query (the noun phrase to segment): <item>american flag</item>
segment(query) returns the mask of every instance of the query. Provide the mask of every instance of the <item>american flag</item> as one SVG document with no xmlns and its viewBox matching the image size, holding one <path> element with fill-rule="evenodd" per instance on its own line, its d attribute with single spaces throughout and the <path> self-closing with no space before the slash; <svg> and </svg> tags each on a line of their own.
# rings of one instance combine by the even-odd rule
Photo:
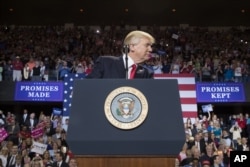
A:
<svg viewBox="0 0 250 167">
<path fill-rule="evenodd" d="M 81 79 L 85 78 L 85 75 L 83 74 L 72 74 L 74 73 L 65 75 L 64 80 L 64 85 L 63 102 L 63 117 L 68 117 L 70 113 L 71 104 L 72 100 L 73 84 L 74 80 L 77 79 Z"/>
<path fill-rule="evenodd" d="M 179 90 L 181 102 L 181 107 L 184 121 L 187 118 L 191 118 L 193 121 L 197 116 L 197 109 L 196 92 L 195 79 L 194 75 L 190 74 L 155 74 L 154 78 L 157 79 L 177 79 L 178 81 Z M 85 75 L 81 74 L 69 74 L 65 76 L 64 85 L 64 90 L 63 111 L 63 116 L 69 116 L 72 98 L 73 85 L 73 81 L 76 79 L 81 79 L 85 78 Z"/>
<path fill-rule="evenodd" d="M 197 116 L 198 106 L 197 108 L 196 90 L 195 79 L 194 75 L 190 74 L 155 74 L 154 77 L 156 79 L 177 79 L 178 83 L 179 91 L 180 96 L 182 113 L 184 121 L 187 119 L 185 118 L 191 118 L 191 120 L 193 120 L 198 117 Z"/>
</svg>

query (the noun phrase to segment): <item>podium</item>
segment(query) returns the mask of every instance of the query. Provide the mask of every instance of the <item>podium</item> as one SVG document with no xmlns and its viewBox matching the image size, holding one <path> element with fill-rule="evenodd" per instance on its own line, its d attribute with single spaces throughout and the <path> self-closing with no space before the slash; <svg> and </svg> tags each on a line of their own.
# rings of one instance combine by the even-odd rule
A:
<svg viewBox="0 0 250 167">
<path fill-rule="evenodd" d="M 75 155 L 88 156 L 113 156 L 117 157 L 130 156 L 134 157 L 147 156 L 177 156 L 181 149 L 185 141 L 185 135 L 178 86 L 177 80 L 173 79 L 164 80 L 138 79 L 133 80 L 115 79 L 85 79 L 74 81 L 72 104 L 70 114 L 70 118 L 67 139 L 70 148 Z M 125 113 L 128 109 L 126 98 L 136 99 L 133 105 L 138 110 L 132 115 L 136 118 L 117 118 L 121 115 L 118 111 L 123 110 Z M 125 99 L 125 106 L 119 108 L 121 99 Z M 109 119 L 114 116 L 113 120 Z"/>
</svg>

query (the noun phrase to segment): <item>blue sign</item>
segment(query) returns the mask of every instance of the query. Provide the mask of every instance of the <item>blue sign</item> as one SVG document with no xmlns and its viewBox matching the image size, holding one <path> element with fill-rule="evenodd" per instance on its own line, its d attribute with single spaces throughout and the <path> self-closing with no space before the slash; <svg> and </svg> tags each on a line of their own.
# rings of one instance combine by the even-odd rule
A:
<svg viewBox="0 0 250 167">
<path fill-rule="evenodd" d="M 62 113 L 62 109 L 58 108 L 53 108 L 53 115 L 61 115 Z"/>
<path fill-rule="evenodd" d="M 197 83 L 196 86 L 197 102 L 241 102 L 245 102 L 245 98 L 244 87 L 242 83 Z"/>
<path fill-rule="evenodd" d="M 63 99 L 63 82 L 16 82 L 15 99 L 17 101 L 47 101 L 45 102 L 52 101 L 56 101 L 61 102 Z"/>
</svg>

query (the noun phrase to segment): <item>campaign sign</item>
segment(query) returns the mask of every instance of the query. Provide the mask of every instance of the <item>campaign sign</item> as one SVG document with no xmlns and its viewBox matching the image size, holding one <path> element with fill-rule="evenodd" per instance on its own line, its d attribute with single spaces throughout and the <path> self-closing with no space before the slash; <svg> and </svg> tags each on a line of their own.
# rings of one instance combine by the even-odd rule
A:
<svg viewBox="0 0 250 167">
<path fill-rule="evenodd" d="M 0 128 L 0 142 L 1 142 L 6 139 L 4 138 L 7 138 L 8 134 L 4 128 Z"/>
<path fill-rule="evenodd" d="M 16 82 L 15 99 L 17 101 L 59 101 L 59 102 L 63 100 L 63 82 Z"/>
<path fill-rule="evenodd" d="M 213 107 L 212 104 L 208 104 L 206 105 L 202 105 L 201 108 L 202 106 L 202 111 L 205 113 L 213 111 Z"/>
<path fill-rule="evenodd" d="M 245 100 L 244 85 L 241 83 L 197 83 L 196 86 L 197 102 L 241 102 L 245 102 Z"/>
<path fill-rule="evenodd" d="M 46 144 L 41 143 L 37 142 L 34 141 L 32 147 L 31 152 L 34 152 L 38 154 L 43 155 L 46 150 L 48 145 Z"/>
<path fill-rule="evenodd" d="M 230 167 L 249 167 L 250 161 L 250 151 L 230 151 Z"/>
<path fill-rule="evenodd" d="M 62 109 L 58 108 L 53 108 L 53 115 L 61 115 L 62 113 Z"/>
<path fill-rule="evenodd" d="M 43 129 L 45 128 L 42 127 L 38 127 L 40 128 L 33 129 L 31 132 L 31 137 L 35 138 L 39 137 L 43 135 Z"/>
</svg>

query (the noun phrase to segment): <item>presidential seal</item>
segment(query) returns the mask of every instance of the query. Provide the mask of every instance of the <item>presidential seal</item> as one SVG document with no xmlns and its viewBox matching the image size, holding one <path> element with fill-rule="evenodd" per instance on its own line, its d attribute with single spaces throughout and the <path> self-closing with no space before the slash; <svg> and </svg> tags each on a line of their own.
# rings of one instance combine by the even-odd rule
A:
<svg viewBox="0 0 250 167">
<path fill-rule="evenodd" d="M 127 130 L 135 128 L 142 124 L 146 118 L 148 113 L 148 104 L 147 100 L 143 94 L 138 90 L 132 87 L 121 87 L 112 91 L 107 97 L 105 101 L 104 108 L 105 113 L 106 117 L 110 123 L 114 126 L 118 128 Z"/>
</svg>

